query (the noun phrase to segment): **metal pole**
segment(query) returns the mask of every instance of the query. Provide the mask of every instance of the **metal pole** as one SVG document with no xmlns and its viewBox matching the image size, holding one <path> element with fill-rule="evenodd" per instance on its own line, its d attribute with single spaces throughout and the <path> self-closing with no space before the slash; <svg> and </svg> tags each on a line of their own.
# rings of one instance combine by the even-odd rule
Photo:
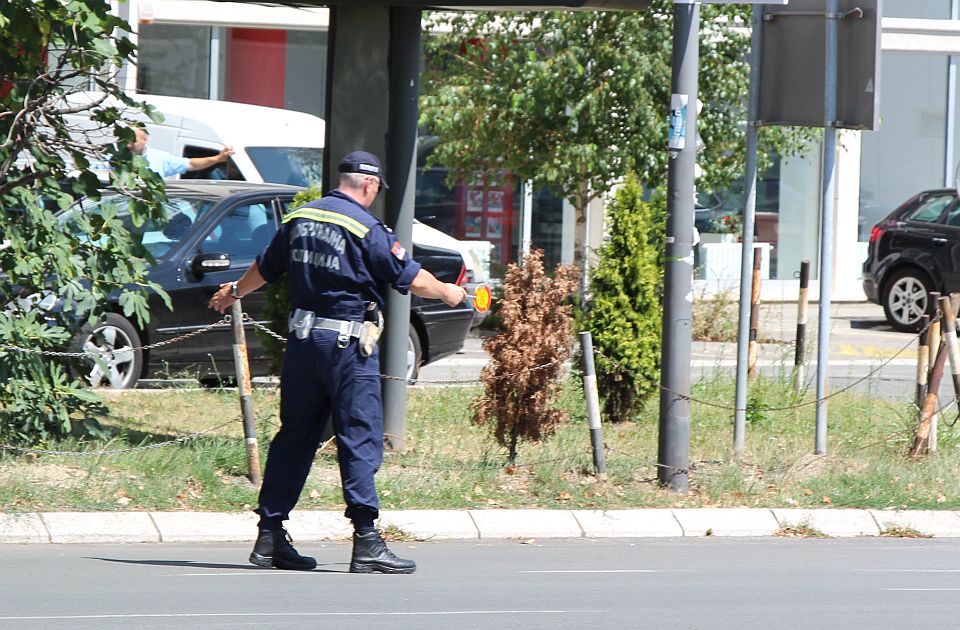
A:
<svg viewBox="0 0 960 630">
<path fill-rule="evenodd" d="M 694 210 L 694 173 L 696 157 L 698 40 L 699 6 L 692 0 L 675 0 L 670 118 L 665 274 L 664 283 L 664 308 L 662 332 L 661 387 L 659 403 L 658 482 L 682 494 L 688 490 L 690 416 L 690 376 L 693 254 L 692 245 Z"/>
<path fill-rule="evenodd" d="M 421 51 L 421 10 L 407 8 L 390 8 L 390 110 L 388 134 L 388 181 L 391 186 L 387 200 L 386 213 L 387 223 L 392 226 L 399 242 L 412 252 L 412 224 L 414 216 L 420 49 Z M 386 448 L 393 451 L 402 451 L 404 447 L 406 396 L 406 382 L 401 378 L 406 375 L 408 338 L 410 329 L 410 296 L 391 291 L 387 298 L 385 337 L 381 347 L 383 351 L 382 366 L 384 373 L 391 377 L 382 382 L 382 401 L 384 412 L 384 439 Z"/>
<path fill-rule="evenodd" d="M 231 324 L 233 339 L 233 353 L 236 377 L 243 423 L 244 436 L 248 463 L 248 478 L 254 485 L 259 486 L 261 479 L 261 470 L 251 397 L 252 387 L 249 368 L 247 347 L 243 325 L 243 313 L 240 300 L 236 300 L 230 307 Z"/>
<path fill-rule="evenodd" d="M 591 437 L 594 464 L 600 479 L 604 479 L 606 476 L 604 447 L 601 432 L 601 420 L 598 390 L 591 333 L 589 331 L 579 333 L 583 362 L 583 384 L 586 401 Z"/>
<path fill-rule="evenodd" d="M 810 264 L 809 260 L 801 260 L 797 326 L 796 333 L 794 387 L 795 391 L 798 395 L 803 389 L 805 377 L 806 331 L 808 316 L 808 293 Z"/>
<path fill-rule="evenodd" d="M 523 198 L 521 208 L 521 237 L 520 260 L 524 258 L 530 253 L 532 242 L 531 236 L 532 232 L 533 186 L 532 181 L 528 180 L 523 183 Z"/>
<path fill-rule="evenodd" d="M 745 445 L 745 428 L 748 380 L 749 352 L 749 317 L 752 292 L 751 254 L 753 250 L 757 175 L 758 131 L 759 91 L 763 39 L 762 32 L 763 6 L 754 6 L 752 18 L 751 69 L 748 118 L 746 136 L 745 201 L 743 213 L 743 232 L 741 261 L 738 342 L 734 426 L 734 448 L 736 453 L 742 453 Z"/>
<path fill-rule="evenodd" d="M 834 172 L 836 159 L 837 121 L 837 75 L 839 0 L 827 0 L 825 59 L 825 87 L 823 171 L 820 255 L 819 267 L 820 293 L 818 320 L 819 324 L 818 338 L 817 389 L 815 454 L 825 454 L 827 450 L 827 386 L 826 379 L 829 357 L 830 318 L 833 269 L 833 250 L 835 206 L 834 202 L 835 188 Z"/>
</svg>

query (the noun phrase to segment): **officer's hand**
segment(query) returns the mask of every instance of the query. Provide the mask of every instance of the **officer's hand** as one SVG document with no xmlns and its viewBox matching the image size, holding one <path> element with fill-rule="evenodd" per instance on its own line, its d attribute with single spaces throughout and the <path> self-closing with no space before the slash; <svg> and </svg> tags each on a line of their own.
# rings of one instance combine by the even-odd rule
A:
<svg viewBox="0 0 960 630">
<path fill-rule="evenodd" d="M 208 303 L 208 307 L 219 312 L 219 313 L 224 314 L 229 307 L 237 300 L 230 295 L 232 282 L 228 282 L 220 285 L 219 290 L 213 295 Z"/>
<path fill-rule="evenodd" d="M 467 296 L 467 292 L 464 288 L 452 283 L 444 283 L 444 293 L 441 299 L 449 306 L 454 307 L 465 301 Z"/>
</svg>

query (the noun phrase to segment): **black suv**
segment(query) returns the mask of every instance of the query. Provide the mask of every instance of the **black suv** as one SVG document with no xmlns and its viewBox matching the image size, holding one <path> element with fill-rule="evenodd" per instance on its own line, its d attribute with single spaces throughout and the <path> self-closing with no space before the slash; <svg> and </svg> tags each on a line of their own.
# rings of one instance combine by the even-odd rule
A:
<svg viewBox="0 0 960 630">
<path fill-rule="evenodd" d="M 185 343 L 157 345 L 217 322 L 222 316 L 205 305 L 221 283 L 238 279 L 261 249 L 270 241 L 299 187 L 229 181 L 170 182 L 166 187 L 167 201 L 164 205 L 168 221 L 161 229 L 150 222 L 139 228 L 129 225 L 155 260 L 148 279 L 161 285 L 171 298 L 173 309 L 169 310 L 155 293 L 149 296 L 150 322 L 140 329 L 115 306 L 97 327 L 84 329 L 74 342 L 82 350 L 108 352 L 102 364 L 91 363 L 84 374 L 90 383 L 118 388 L 134 387 L 141 377 L 185 372 L 207 381 L 234 374 L 231 331 L 228 326 L 218 327 Z M 407 378 L 416 378 L 418 367 L 460 351 L 473 319 L 473 308 L 465 303 L 452 309 L 439 301 L 412 296 L 407 356 Z M 466 273 L 460 252 L 414 243 L 413 257 L 442 281 L 463 283 Z M 64 229 L 77 230 L 72 218 L 77 213 L 99 213 L 102 207 L 114 205 L 120 217 L 129 220 L 126 198 L 106 193 L 98 203 L 84 198 L 58 217 Z M 245 324 L 251 370 L 254 376 L 267 374 L 270 366 L 251 323 Z M 264 288 L 245 296 L 242 307 L 255 321 L 266 325 Z M 150 344 L 156 346 L 145 352 L 135 352 L 131 349 Z"/>
<path fill-rule="evenodd" d="M 918 331 L 922 315 L 932 313 L 933 306 L 929 299 L 929 292 L 937 291 L 944 295 L 960 290 L 960 208 L 956 190 L 944 188 L 921 192 L 905 202 L 884 219 L 872 228 L 869 240 L 868 255 L 863 267 L 863 287 L 869 301 L 882 305 L 887 319 L 893 327 L 901 331 L 912 332 Z"/>
</svg>

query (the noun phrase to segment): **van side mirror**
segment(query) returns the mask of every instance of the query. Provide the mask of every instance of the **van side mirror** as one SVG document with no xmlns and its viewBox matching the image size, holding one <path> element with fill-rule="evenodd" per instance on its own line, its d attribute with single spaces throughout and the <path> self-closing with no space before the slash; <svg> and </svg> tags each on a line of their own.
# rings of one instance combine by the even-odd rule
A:
<svg viewBox="0 0 960 630">
<path fill-rule="evenodd" d="M 222 253 L 214 253 L 202 253 L 195 256 L 190 265 L 191 270 L 195 276 L 199 278 L 208 272 L 229 269 L 231 262 L 229 255 Z"/>
</svg>

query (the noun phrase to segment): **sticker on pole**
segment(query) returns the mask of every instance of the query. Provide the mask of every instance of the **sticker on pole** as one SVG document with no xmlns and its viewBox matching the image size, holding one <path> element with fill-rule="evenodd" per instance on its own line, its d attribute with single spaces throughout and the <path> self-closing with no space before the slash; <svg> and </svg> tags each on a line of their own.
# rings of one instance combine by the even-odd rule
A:
<svg viewBox="0 0 960 630">
<path fill-rule="evenodd" d="M 492 301 L 492 296 L 490 288 L 486 285 L 477 285 L 474 295 L 468 295 L 467 298 L 473 300 L 475 310 L 479 312 L 486 312 L 490 308 Z"/>
</svg>

